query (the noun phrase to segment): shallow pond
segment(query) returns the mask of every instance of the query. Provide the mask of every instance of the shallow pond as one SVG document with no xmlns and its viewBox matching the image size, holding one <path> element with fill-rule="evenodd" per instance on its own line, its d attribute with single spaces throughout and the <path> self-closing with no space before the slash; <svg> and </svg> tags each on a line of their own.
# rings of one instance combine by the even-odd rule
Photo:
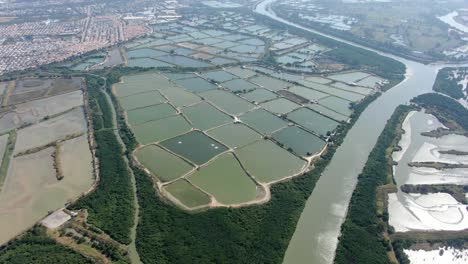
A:
<svg viewBox="0 0 468 264">
<path fill-rule="evenodd" d="M 218 157 L 207 165 L 196 171 L 188 177 L 188 180 L 208 193 L 214 196 L 217 201 L 226 204 L 234 204 L 247 202 L 255 199 L 257 194 L 256 185 L 248 176 L 232 153 L 226 153 Z"/>
<path fill-rule="evenodd" d="M 160 143 L 164 147 L 168 149 L 177 154 L 182 156 L 196 164 L 200 165 L 205 163 L 217 155 L 228 149 L 225 146 L 207 136 L 201 132 L 197 131 L 193 131 L 186 134 L 169 139 Z"/>
</svg>

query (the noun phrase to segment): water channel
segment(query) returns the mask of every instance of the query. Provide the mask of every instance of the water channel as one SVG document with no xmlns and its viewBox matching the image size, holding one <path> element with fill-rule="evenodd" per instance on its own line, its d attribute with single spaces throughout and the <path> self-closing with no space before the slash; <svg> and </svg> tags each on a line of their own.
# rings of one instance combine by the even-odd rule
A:
<svg viewBox="0 0 468 264">
<path fill-rule="evenodd" d="M 338 41 L 369 50 L 400 61 L 406 65 L 407 69 L 405 80 L 385 93 L 372 103 L 361 115 L 346 137 L 343 143 L 338 149 L 330 163 L 317 183 L 313 192 L 308 199 L 286 253 L 284 263 L 292 264 L 299 263 L 308 263 L 317 264 L 333 262 L 341 225 L 343 223 L 351 196 L 357 182 L 357 177 L 362 170 L 367 158 L 383 128 L 396 107 L 401 104 L 407 104 L 411 98 L 424 93 L 431 92 L 438 69 L 451 65 L 426 65 L 381 52 L 338 38 L 309 29 L 280 18 L 269 7 L 277 0 L 266 0 L 255 6 L 255 12 L 269 17 L 285 24 L 328 37 Z"/>
</svg>

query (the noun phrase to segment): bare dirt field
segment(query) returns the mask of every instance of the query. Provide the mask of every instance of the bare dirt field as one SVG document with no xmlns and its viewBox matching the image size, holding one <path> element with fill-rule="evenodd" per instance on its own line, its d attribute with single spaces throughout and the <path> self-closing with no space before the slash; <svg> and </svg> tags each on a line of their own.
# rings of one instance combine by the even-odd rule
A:
<svg viewBox="0 0 468 264">
<path fill-rule="evenodd" d="M 93 181 L 92 159 L 86 135 L 66 141 L 60 144 L 61 149 L 59 158 L 63 172 L 64 178 L 60 181 L 56 178 L 52 155 L 56 148 L 50 147 L 35 153 L 12 158 L 9 171 L 0 195 L 0 226 L 9 226 L 0 230 L 0 244 L 4 243 L 24 230 L 28 228 L 52 211 L 64 206 L 69 201 L 78 197 L 89 189 Z"/>
<path fill-rule="evenodd" d="M 74 107 L 83 105 L 83 95 L 81 90 L 50 97 L 25 103 L 16 105 L 12 110 L 0 114 L 0 133 L 6 132 L 12 129 L 17 128 L 25 124 L 34 123 L 48 116 L 52 116 L 68 110 Z"/>
<path fill-rule="evenodd" d="M 85 133 L 87 128 L 86 122 L 83 109 L 80 107 L 66 113 L 50 119 L 18 130 L 17 135 L 17 139 L 14 151 L 15 155 L 24 151 L 44 146 L 53 142 L 77 135 Z"/>
</svg>

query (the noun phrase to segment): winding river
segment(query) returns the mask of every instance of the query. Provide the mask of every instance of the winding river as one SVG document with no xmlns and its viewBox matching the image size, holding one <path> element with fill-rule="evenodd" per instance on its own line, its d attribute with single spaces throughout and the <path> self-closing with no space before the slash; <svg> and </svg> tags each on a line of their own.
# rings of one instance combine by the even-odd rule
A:
<svg viewBox="0 0 468 264">
<path fill-rule="evenodd" d="M 333 262 L 341 225 L 344 220 L 350 199 L 357 182 L 358 175 L 362 170 L 369 154 L 376 142 L 386 123 L 398 105 L 407 103 L 415 96 L 431 91 L 436 76 L 439 69 L 451 65 L 426 65 L 398 57 L 394 55 L 378 51 L 292 23 L 277 16 L 270 7 L 275 0 L 264 0 L 255 7 L 255 12 L 269 17 L 290 26 L 296 27 L 358 47 L 375 52 L 402 62 L 406 65 L 407 69 L 405 80 L 385 93 L 372 103 L 368 107 L 361 115 L 346 137 L 343 143 L 338 149 L 330 163 L 317 183 L 314 190 L 308 199 L 286 253 L 284 263 L 298 264 L 308 263 L 317 264 Z"/>
</svg>

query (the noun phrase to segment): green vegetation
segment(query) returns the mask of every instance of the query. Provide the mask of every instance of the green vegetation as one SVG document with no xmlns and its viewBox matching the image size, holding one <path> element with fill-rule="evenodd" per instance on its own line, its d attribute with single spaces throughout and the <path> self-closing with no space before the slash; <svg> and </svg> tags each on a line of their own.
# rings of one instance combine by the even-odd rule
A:
<svg viewBox="0 0 468 264">
<path fill-rule="evenodd" d="M 290 181 L 274 185 L 271 190 L 272 198 L 268 203 L 258 206 L 252 206 L 234 209 L 221 208 L 195 214 L 189 214 L 162 201 L 156 194 L 151 179 L 142 171 L 137 168 L 132 168 L 136 178 L 138 200 L 140 207 L 140 220 L 137 230 L 136 246 L 143 263 L 281 263 L 288 244 L 307 199 L 314 188 L 316 182 L 331 159 L 336 149 L 342 142 L 348 130 L 362 111 L 377 96 L 367 98 L 361 105 L 355 105 L 356 112 L 349 125 L 340 125 L 337 129 L 333 144 L 327 152 L 315 164 L 315 169 L 303 176 L 295 178 Z"/>
<path fill-rule="evenodd" d="M 133 196 L 129 172 L 122 155 L 122 149 L 112 129 L 95 130 L 95 138 L 97 146 L 96 155 L 99 161 L 99 182 L 95 191 L 79 200 L 72 207 L 76 209 L 81 208 L 87 209 L 89 214 L 89 222 L 100 228 L 116 240 L 126 244 L 130 243 L 130 229 L 133 225 Z M 100 88 L 99 83 L 96 79 L 89 77 L 87 82 L 90 100 L 95 100 L 102 112 L 92 112 L 93 120 L 103 120 L 102 124 L 104 128 L 112 128 L 112 113 L 109 105 Z"/>
<path fill-rule="evenodd" d="M 160 180 L 164 182 L 173 180 L 185 174 L 190 171 L 193 167 L 188 163 L 182 159 L 175 155 L 155 145 L 148 145 L 135 151 L 135 155 L 139 162 L 158 178 Z"/>
<path fill-rule="evenodd" d="M 248 176 L 232 153 L 226 153 L 221 155 L 213 161 L 198 170 L 188 177 L 191 182 L 216 198 L 217 201 L 226 204 L 235 204 L 255 200 L 257 192 L 255 183 Z"/>
<path fill-rule="evenodd" d="M 183 204 L 188 207 L 192 208 L 207 205 L 210 201 L 210 197 L 205 193 L 196 188 L 184 179 L 180 179 L 164 187 L 164 189 Z"/>
<path fill-rule="evenodd" d="M 144 263 L 280 263 L 282 259 L 306 200 L 325 165 L 327 161 L 322 161 L 314 172 L 286 183 L 274 185 L 272 189 L 272 199 L 269 203 L 259 206 L 252 206 L 235 209 L 212 209 L 205 212 L 194 214 L 189 214 L 162 201 L 156 195 L 151 181 L 145 174 L 137 169 L 135 170 L 140 208 L 140 220 L 137 231 L 137 249 L 141 258 Z"/>
<path fill-rule="evenodd" d="M 267 25 L 271 26 L 272 28 L 287 29 L 292 34 L 296 34 L 312 40 L 317 43 L 325 46 L 334 47 L 331 52 L 327 52 L 328 55 L 340 62 L 348 64 L 354 67 L 363 67 L 372 72 L 386 79 L 399 81 L 403 80 L 406 68 L 404 64 L 395 60 L 378 54 L 378 53 L 370 51 L 344 43 L 301 29 L 295 27 L 287 26 L 264 15 L 255 14 L 256 18 Z"/>
<path fill-rule="evenodd" d="M 415 103 L 424 108 L 432 114 L 433 114 L 445 125 L 451 128 L 453 128 L 450 121 L 452 120 L 456 122 L 455 126 L 458 125 L 464 130 L 468 130 L 468 110 L 459 103 L 451 98 L 439 94 L 431 93 L 420 95 L 411 100 L 411 102 Z"/>
<path fill-rule="evenodd" d="M 342 227 L 342 232 L 336 254 L 335 263 L 390 263 L 386 251 L 391 250 L 392 246 L 396 256 L 400 263 L 410 263 L 402 249 L 409 248 L 413 243 L 422 242 L 436 243 L 435 239 L 421 239 L 413 238 L 409 240 L 394 238 L 392 244 L 382 235 L 386 228 L 388 217 L 388 212 L 377 213 L 377 187 L 386 184 L 392 169 L 392 162 L 389 156 L 398 140 L 398 126 L 415 106 L 399 106 L 391 117 L 379 138 L 376 145 L 372 151 L 364 168 L 352 197 L 347 217 Z M 438 94 L 424 94 L 412 99 L 412 102 L 417 104 L 436 116 L 439 120 L 465 128 L 467 123 L 468 110 L 452 99 Z M 455 192 L 462 192 L 463 187 L 459 186 L 454 189 L 450 186 L 402 186 L 403 191 L 415 190 L 419 192 L 446 191 L 450 193 Z M 464 193 L 459 195 L 459 200 L 464 199 Z M 454 239 L 460 243 L 460 239 Z"/>
<path fill-rule="evenodd" d="M 0 250 L 0 263 L 17 264 L 33 263 L 36 264 L 64 263 L 75 264 L 92 263 L 94 262 L 77 253 L 63 246 L 58 244 L 51 238 L 46 235 L 45 228 L 40 226 L 36 226 L 31 230 L 26 233 L 19 238 L 10 242 Z"/>
<path fill-rule="evenodd" d="M 358 178 L 359 180 L 350 202 L 346 219 L 341 228 L 341 235 L 336 253 L 335 263 L 390 263 L 386 253 L 390 243 L 381 235 L 384 230 L 384 225 L 382 221 L 386 221 L 388 216 L 385 212 L 383 215 L 377 215 L 376 195 L 377 187 L 386 183 L 388 174 L 391 173 L 391 161 L 387 155 L 388 149 L 394 144 L 396 136 L 398 132 L 397 128 L 407 114 L 414 107 L 408 106 L 399 106 L 395 111 L 387 123 L 375 146 L 369 155 L 368 160 L 362 172 Z"/>
<path fill-rule="evenodd" d="M 92 114 L 91 116 L 95 130 L 99 130 L 103 128 L 112 128 L 113 125 L 112 120 L 112 111 L 111 107 L 108 102 L 103 93 L 99 91 L 99 87 L 103 86 L 105 82 L 104 79 L 99 78 L 95 78 L 88 77 L 86 80 L 88 91 L 89 104 Z"/>
<path fill-rule="evenodd" d="M 464 44 L 461 35 L 446 33 L 451 29 L 449 25 L 441 21 L 437 17 L 461 8 L 459 1 L 448 1 L 441 3 L 424 0 L 414 0 L 402 5 L 397 5 L 393 2 L 369 1 L 354 2 L 334 1 L 318 1 L 314 3 L 318 9 L 306 10 L 307 4 L 302 3 L 290 6 L 285 3 L 275 3 L 272 7 L 276 14 L 286 19 L 310 28 L 375 49 L 380 50 L 423 63 L 427 63 L 437 60 L 444 60 L 448 59 L 464 61 L 463 53 L 446 54 L 446 51 L 453 51 Z M 329 24 L 307 19 L 303 16 L 325 17 L 330 16 L 344 16 L 343 23 L 349 23 L 349 31 L 335 28 Z"/>
<path fill-rule="evenodd" d="M 432 90 L 443 93 L 455 99 L 466 98 L 462 90 L 464 85 L 458 83 L 465 78 L 465 74 L 462 73 L 468 72 L 468 67 L 463 68 L 444 68 L 439 71 Z M 454 75 L 454 72 L 458 72 L 457 76 Z"/>
<path fill-rule="evenodd" d="M 14 148 L 16 141 L 16 132 L 17 131 L 13 130 L 8 133 L 8 138 L 7 145 L 6 145 L 2 160 L 1 159 L 0 174 L 0 191 L 1 191 L 4 181 L 7 175 Z"/>
<path fill-rule="evenodd" d="M 296 175 L 301 172 L 307 162 L 303 160 L 277 145 L 269 140 L 261 140 L 245 146 L 235 151 L 237 156 L 247 171 L 249 171 L 256 180 L 263 183 L 267 183 L 276 181 L 286 177 Z M 281 164 L 281 166 L 273 166 L 273 164 Z"/>
</svg>

